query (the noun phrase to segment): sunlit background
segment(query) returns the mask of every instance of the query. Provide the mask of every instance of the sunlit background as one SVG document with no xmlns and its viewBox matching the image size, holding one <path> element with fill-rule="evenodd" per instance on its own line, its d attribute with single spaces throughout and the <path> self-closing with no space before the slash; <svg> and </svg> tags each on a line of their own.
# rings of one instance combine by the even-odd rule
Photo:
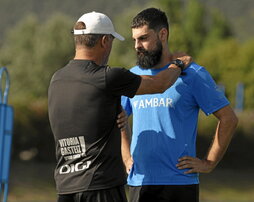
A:
<svg viewBox="0 0 254 202">
<path fill-rule="evenodd" d="M 47 90 L 52 73 L 62 67 L 74 56 L 73 42 L 71 32 L 73 24 L 83 13 L 93 11 L 102 12 L 108 15 L 114 23 L 116 30 L 127 39 L 123 42 L 115 40 L 109 62 L 110 66 L 117 66 L 129 68 L 135 65 L 135 55 L 131 33 L 130 24 L 133 17 L 140 11 L 148 7 L 156 7 L 166 12 L 170 22 L 170 36 L 169 45 L 172 52 L 185 52 L 192 56 L 197 63 L 203 66 L 208 70 L 229 99 L 240 120 L 238 128 L 226 154 L 216 170 L 209 174 L 200 174 L 200 202 L 227 202 L 254 201 L 254 110 L 254 0 L 248 0 L 109 0 L 60 0 L 0 0 L 0 67 L 4 66 L 8 68 L 11 79 L 11 88 L 9 102 L 14 108 L 15 112 L 10 182 L 9 202 L 51 202 L 56 201 L 56 196 L 53 172 L 55 161 L 54 140 L 49 125 L 47 111 Z M 197 149 L 200 159 L 205 155 L 215 131 L 216 121 L 213 117 L 206 117 L 201 111 L 199 124 Z"/>
</svg>

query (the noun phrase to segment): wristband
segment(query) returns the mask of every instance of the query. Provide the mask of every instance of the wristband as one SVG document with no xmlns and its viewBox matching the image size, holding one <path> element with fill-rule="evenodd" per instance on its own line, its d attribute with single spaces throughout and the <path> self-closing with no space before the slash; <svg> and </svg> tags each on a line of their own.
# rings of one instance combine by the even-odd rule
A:
<svg viewBox="0 0 254 202">
<path fill-rule="evenodd" d="M 181 72 L 183 72 L 185 66 L 182 60 L 178 59 L 174 60 L 170 63 L 174 64 L 181 69 Z"/>
</svg>

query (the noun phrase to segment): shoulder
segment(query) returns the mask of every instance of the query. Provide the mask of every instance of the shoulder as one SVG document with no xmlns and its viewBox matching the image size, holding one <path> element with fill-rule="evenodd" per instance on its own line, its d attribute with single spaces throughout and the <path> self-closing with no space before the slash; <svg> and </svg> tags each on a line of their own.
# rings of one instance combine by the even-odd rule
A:
<svg viewBox="0 0 254 202">
<path fill-rule="evenodd" d="M 114 77 L 122 75 L 129 71 L 130 70 L 124 69 L 126 68 L 116 67 L 112 67 L 108 66 L 104 69 L 106 70 L 106 74 L 107 76 Z"/>
<path fill-rule="evenodd" d="M 122 81 L 138 77 L 141 77 L 139 76 L 127 69 L 119 67 L 107 67 L 106 70 L 106 77 L 108 81 L 119 81 L 123 80 Z"/>
<path fill-rule="evenodd" d="M 53 74 L 51 79 L 51 83 L 62 78 L 63 77 L 65 73 L 63 72 L 65 72 L 64 69 L 65 68 L 60 68 L 62 69 L 59 69 Z"/>
<path fill-rule="evenodd" d="M 141 75 L 145 75 L 147 70 L 145 69 L 143 69 L 138 66 L 135 66 L 131 68 L 130 71 L 131 72 L 135 74 Z"/>
<path fill-rule="evenodd" d="M 192 62 L 188 68 L 186 68 L 184 72 L 186 72 L 186 73 L 191 75 L 194 76 L 202 72 L 202 71 L 206 71 L 204 67 L 199 65 L 196 63 Z"/>
<path fill-rule="evenodd" d="M 140 76 L 135 74 L 124 68 L 114 67 L 115 68 L 107 67 L 106 72 L 106 84 L 107 88 L 111 91 L 111 93 L 119 96 L 124 95 L 129 97 L 133 97 L 139 86 L 141 81 L 141 77 Z"/>
<path fill-rule="evenodd" d="M 210 74 L 206 69 L 206 68 L 197 64 L 193 62 L 194 63 L 191 63 L 189 67 L 184 71 L 186 74 L 186 76 L 184 76 L 183 77 L 184 80 L 184 77 L 186 77 L 186 79 L 191 80 L 200 80 L 198 79 L 205 80 L 210 79 L 212 78 Z"/>
</svg>

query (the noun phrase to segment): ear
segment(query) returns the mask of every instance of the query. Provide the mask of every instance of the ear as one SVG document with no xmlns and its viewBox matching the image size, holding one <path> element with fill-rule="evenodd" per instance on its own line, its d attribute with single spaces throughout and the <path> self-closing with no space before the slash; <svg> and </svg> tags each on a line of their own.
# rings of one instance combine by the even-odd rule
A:
<svg viewBox="0 0 254 202">
<path fill-rule="evenodd" d="M 108 42 L 108 38 L 105 34 L 101 39 L 101 47 L 106 48 Z"/>
<path fill-rule="evenodd" d="M 160 40 L 163 41 L 167 41 L 168 39 L 168 34 L 169 34 L 167 29 L 166 28 L 162 28 L 159 33 Z"/>
</svg>

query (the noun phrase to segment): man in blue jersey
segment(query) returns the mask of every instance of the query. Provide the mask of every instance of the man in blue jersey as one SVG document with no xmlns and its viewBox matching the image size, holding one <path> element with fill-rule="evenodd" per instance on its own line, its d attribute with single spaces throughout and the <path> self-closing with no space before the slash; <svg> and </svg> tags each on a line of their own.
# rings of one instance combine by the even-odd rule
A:
<svg viewBox="0 0 254 202">
<path fill-rule="evenodd" d="M 128 129 L 122 131 L 122 154 L 128 176 L 129 193 L 131 202 L 163 202 L 167 201 L 182 202 L 195 202 L 199 201 L 199 184 L 198 173 L 209 173 L 214 169 L 223 156 L 230 142 L 238 120 L 235 114 L 229 105 L 229 102 L 222 92 L 218 89 L 216 84 L 205 68 L 193 62 L 177 80 L 173 86 L 161 94 L 139 95 L 132 98 L 122 97 L 122 105 L 128 115 L 133 114 L 133 131 L 131 143 L 131 148 L 129 148 Z M 155 75 L 166 68 L 173 60 L 168 47 L 169 26 L 165 13 L 156 8 L 150 8 L 142 11 L 133 19 L 132 26 L 132 36 L 134 40 L 137 54 L 137 65 L 131 69 L 131 72 L 140 75 Z M 196 157 L 196 141 L 198 116 L 200 108 L 207 115 L 213 114 L 218 120 L 218 124 L 214 138 L 205 158 L 201 159 Z M 176 64 L 181 67 L 181 62 Z"/>
</svg>

